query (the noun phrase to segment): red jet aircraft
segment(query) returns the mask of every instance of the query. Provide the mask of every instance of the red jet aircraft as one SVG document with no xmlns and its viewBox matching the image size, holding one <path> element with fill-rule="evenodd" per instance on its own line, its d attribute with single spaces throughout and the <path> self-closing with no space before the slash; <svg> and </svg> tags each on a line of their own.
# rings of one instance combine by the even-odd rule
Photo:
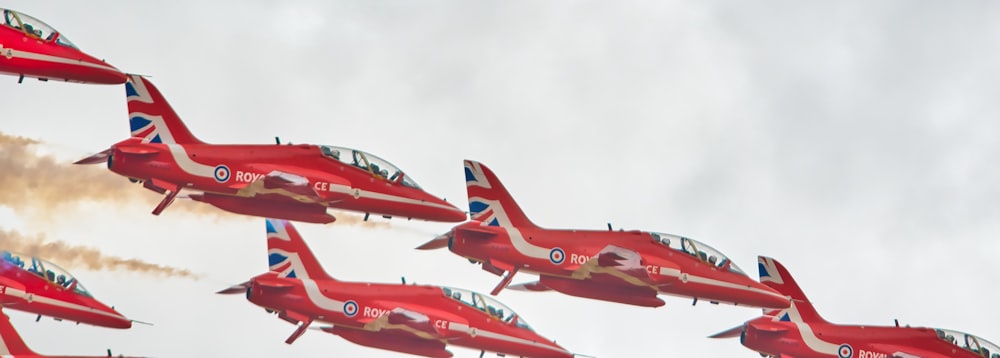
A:
<svg viewBox="0 0 1000 358">
<path fill-rule="evenodd" d="M 9 320 L 9 318 L 4 312 L 0 311 L 0 315 L 4 317 L 0 319 L 0 357 L 9 358 L 86 358 L 113 357 L 109 349 L 106 356 L 53 356 L 41 355 L 33 351 L 27 346 Z M 119 355 L 120 358 L 126 357 Z"/>
<path fill-rule="evenodd" d="M 26 14 L 6 9 L 0 9 L 3 13 L 3 18 L 0 22 L 0 73 L 20 76 L 19 83 L 27 76 L 46 81 L 50 79 L 74 82 L 104 84 L 120 84 L 126 82 L 126 75 L 114 67 L 81 51 L 63 35 L 47 24 Z"/>
<path fill-rule="evenodd" d="M 722 253 L 700 242 L 676 235 L 639 231 L 548 230 L 537 226 L 530 221 L 492 171 L 480 162 L 465 161 L 465 173 L 472 221 L 463 223 L 417 249 L 433 249 L 447 247 L 454 253 L 481 264 L 483 269 L 497 275 L 507 274 L 491 293 L 495 295 L 508 285 L 518 271 L 527 271 L 540 274 L 540 281 L 512 286 L 512 289 L 535 291 L 555 290 L 569 295 L 655 308 L 664 304 L 657 294 L 673 295 L 698 299 L 757 307 L 782 308 L 789 306 L 788 299 L 749 277 Z"/>
<path fill-rule="evenodd" d="M 133 322 L 113 309 L 95 299 L 76 278 L 63 269 L 52 263 L 38 258 L 20 255 L 6 251 L 0 251 L 0 300 L 0 306 L 32 313 L 53 317 L 58 320 L 65 320 L 105 327 L 125 329 L 131 327 Z"/>
<path fill-rule="evenodd" d="M 411 177 L 392 164 L 371 154 L 353 149 L 321 145 L 209 145 L 195 138 L 153 84 L 143 77 L 131 75 L 125 87 L 131 128 L 131 137 L 102 152 L 81 160 L 75 164 L 94 164 L 106 162 L 111 171 L 127 177 L 134 182 L 142 182 L 144 187 L 166 195 L 152 213 L 158 216 L 183 190 L 192 192 L 187 197 L 234 213 L 316 223 L 330 223 L 336 219 L 326 211 L 328 207 L 367 213 L 375 213 L 388 217 L 416 218 L 433 221 L 458 222 L 465 220 L 466 214 L 449 203 L 422 190 Z"/>
<path fill-rule="evenodd" d="M 1000 347 L 982 338 L 958 331 L 920 327 L 836 325 L 826 321 L 820 316 L 784 266 L 774 259 L 767 257 L 758 257 L 758 265 L 761 282 L 790 297 L 792 301 L 790 308 L 768 311 L 762 316 L 732 329 L 716 334 L 711 338 L 723 338 L 740 337 L 742 344 L 766 357 L 791 358 L 1000 358 Z"/>
<path fill-rule="evenodd" d="M 289 222 L 269 218 L 266 223 L 270 271 L 219 292 L 225 294 L 245 293 L 248 300 L 298 327 L 285 342 L 290 344 L 304 333 L 313 321 L 332 325 L 320 329 L 360 345 L 429 357 L 451 357 L 452 353 L 445 349 L 448 344 L 523 357 L 557 357 L 566 358 L 575 356 L 558 345 L 534 332 L 524 319 L 509 308 L 487 296 L 462 289 L 425 285 L 387 284 L 339 281 L 328 276 L 294 227 Z"/>
</svg>

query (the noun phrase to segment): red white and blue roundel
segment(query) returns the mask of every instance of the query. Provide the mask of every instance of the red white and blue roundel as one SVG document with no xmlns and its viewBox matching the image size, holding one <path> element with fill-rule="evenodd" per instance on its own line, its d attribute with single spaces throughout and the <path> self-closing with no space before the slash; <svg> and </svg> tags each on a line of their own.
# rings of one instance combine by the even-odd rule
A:
<svg viewBox="0 0 1000 358">
<path fill-rule="evenodd" d="M 555 247 L 550 250 L 549 255 L 549 259 L 554 265 L 559 265 L 565 261 L 565 252 L 560 247 Z"/>
<path fill-rule="evenodd" d="M 359 309 L 359 305 L 353 300 L 349 300 L 345 302 L 343 306 L 343 310 L 344 314 L 348 317 L 353 317 L 358 314 Z"/>
<path fill-rule="evenodd" d="M 852 347 L 848 344 L 843 344 L 838 348 L 838 354 L 839 358 L 850 358 L 854 355 L 854 351 Z"/>
<path fill-rule="evenodd" d="M 214 179 L 218 182 L 223 183 L 229 180 L 231 173 L 230 169 L 225 165 L 217 165 L 214 170 Z"/>
</svg>

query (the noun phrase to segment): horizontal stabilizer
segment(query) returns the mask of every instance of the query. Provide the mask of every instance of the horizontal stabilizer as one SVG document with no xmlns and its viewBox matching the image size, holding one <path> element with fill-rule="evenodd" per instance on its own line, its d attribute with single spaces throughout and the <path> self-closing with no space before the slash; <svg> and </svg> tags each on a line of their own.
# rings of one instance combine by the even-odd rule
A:
<svg viewBox="0 0 1000 358">
<path fill-rule="evenodd" d="M 82 165 L 99 164 L 105 163 L 110 156 L 111 152 L 111 149 L 107 149 L 105 150 L 87 157 L 80 159 L 72 164 Z"/>
<path fill-rule="evenodd" d="M 718 339 L 723 338 L 732 338 L 739 337 L 743 333 L 745 325 L 741 325 L 734 327 L 724 331 L 717 333 L 713 335 L 709 336 L 709 338 L 714 338 Z"/>
<path fill-rule="evenodd" d="M 447 247 L 452 236 L 452 232 L 451 231 L 437 236 L 433 239 L 415 248 L 421 250 L 432 250 L 439 249 Z"/>
<path fill-rule="evenodd" d="M 251 287 L 250 280 L 242 283 L 237 284 L 216 292 L 218 294 L 240 294 L 245 293 L 247 289 Z"/>
</svg>

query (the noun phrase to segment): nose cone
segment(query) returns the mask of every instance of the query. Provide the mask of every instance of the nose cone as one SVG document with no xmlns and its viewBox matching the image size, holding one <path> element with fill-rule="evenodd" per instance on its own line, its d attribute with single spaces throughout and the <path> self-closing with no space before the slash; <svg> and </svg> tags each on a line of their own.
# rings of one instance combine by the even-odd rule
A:
<svg viewBox="0 0 1000 358">
<path fill-rule="evenodd" d="M 131 328 L 133 321 L 123 315 L 114 309 L 103 305 L 99 308 L 96 313 L 101 316 L 97 325 L 110 328 L 125 329 Z"/>
<path fill-rule="evenodd" d="M 782 309 L 790 307 L 790 299 L 771 288 L 758 282 L 751 280 L 750 284 L 751 288 L 751 293 L 747 295 L 747 296 L 743 303 L 747 305 L 764 308 L 775 309 Z"/>
<path fill-rule="evenodd" d="M 427 202 L 431 203 L 430 207 L 424 210 L 423 216 L 428 220 L 443 222 L 464 222 L 468 217 L 466 213 L 450 203 L 444 200 L 433 197 L 431 199 L 427 199 Z"/>
<path fill-rule="evenodd" d="M 113 66 L 103 61 L 87 55 L 81 60 L 82 64 L 74 72 L 71 76 L 67 76 L 71 81 L 75 79 L 81 82 L 99 84 L 107 84 L 111 85 L 118 84 L 124 84 L 128 76 Z"/>
<path fill-rule="evenodd" d="M 125 74 L 113 67 L 109 66 L 109 68 L 102 70 L 95 76 L 94 83 L 103 84 L 122 84 L 126 82 L 127 78 L 126 74 Z"/>
<path fill-rule="evenodd" d="M 453 206 L 451 210 L 446 210 L 442 216 L 442 221 L 447 222 L 461 222 L 466 221 L 468 217 L 467 213 Z"/>
<path fill-rule="evenodd" d="M 537 355 L 532 355 L 537 357 L 558 358 L 571 358 L 575 357 L 575 355 L 559 345 L 553 342 L 550 347 L 546 347 L 546 349 L 537 353 Z"/>
</svg>

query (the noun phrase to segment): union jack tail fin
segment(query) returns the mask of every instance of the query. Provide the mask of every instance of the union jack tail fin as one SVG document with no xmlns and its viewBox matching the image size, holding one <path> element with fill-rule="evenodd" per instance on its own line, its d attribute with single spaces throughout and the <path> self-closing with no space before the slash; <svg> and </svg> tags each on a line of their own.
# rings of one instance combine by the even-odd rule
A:
<svg viewBox="0 0 1000 358">
<path fill-rule="evenodd" d="M 0 356 L 19 355 L 38 355 L 29 348 L 28 348 L 18 333 L 9 321 L 9 317 L 0 310 L 0 315 L 4 316 L 0 320 Z"/>
<path fill-rule="evenodd" d="M 480 162 L 465 160 L 464 167 L 471 219 L 482 222 L 486 225 L 493 226 L 516 227 L 538 227 L 530 221 L 513 198 L 494 173 L 486 166 Z"/>
<path fill-rule="evenodd" d="M 270 271 L 278 273 L 280 277 L 317 280 L 334 280 L 324 270 L 298 232 L 289 221 L 269 218 L 266 222 L 268 253 L 268 260 Z"/>
<path fill-rule="evenodd" d="M 198 144 L 203 143 L 192 134 L 159 91 L 150 81 L 140 75 L 129 75 L 126 84 L 126 95 L 131 133 L 132 137 L 140 138 L 146 143 L 185 144 Z"/>
<path fill-rule="evenodd" d="M 758 256 L 758 266 L 760 282 L 767 286 L 792 299 L 792 304 L 791 308 L 784 310 L 790 314 L 795 313 L 799 317 L 789 317 L 787 320 L 798 319 L 804 322 L 826 322 L 818 313 L 810 301 L 785 267 L 779 262 L 773 258 L 762 256 Z"/>
</svg>

